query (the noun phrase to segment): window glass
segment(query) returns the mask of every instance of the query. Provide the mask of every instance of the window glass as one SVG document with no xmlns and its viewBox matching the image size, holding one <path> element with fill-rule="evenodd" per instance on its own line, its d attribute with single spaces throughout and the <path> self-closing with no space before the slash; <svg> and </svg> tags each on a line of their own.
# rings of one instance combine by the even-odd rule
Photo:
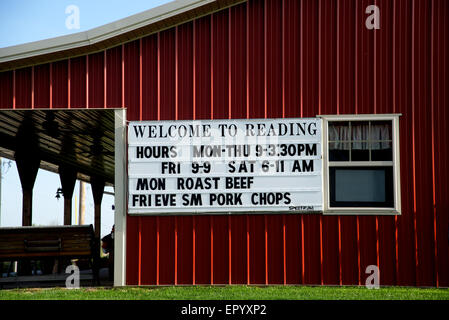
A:
<svg viewBox="0 0 449 320">
<path fill-rule="evenodd" d="M 372 142 L 371 145 L 371 161 L 392 161 L 392 142 L 386 141 L 384 142 Z"/>
<path fill-rule="evenodd" d="M 335 121 L 329 123 L 329 161 L 392 161 L 392 121 Z"/>
<path fill-rule="evenodd" d="M 363 170 L 351 169 L 346 170 L 336 169 L 335 172 L 335 180 L 336 184 L 335 189 L 335 200 L 339 202 L 357 201 L 372 202 L 385 202 L 385 172 L 374 169 L 367 169 Z M 363 188 L 359 187 L 363 185 Z"/>
<path fill-rule="evenodd" d="M 368 141 L 369 137 L 369 133 L 370 126 L 368 121 L 352 121 L 351 124 L 351 131 L 352 141 Z"/>
<path fill-rule="evenodd" d="M 330 167 L 330 198 L 332 207 L 393 207 L 393 188 L 392 167 Z"/>
<path fill-rule="evenodd" d="M 350 141 L 350 131 L 349 122 L 345 122 L 341 121 L 343 122 L 329 122 L 329 140 L 330 142 L 335 141 Z"/>
<path fill-rule="evenodd" d="M 383 141 L 387 140 L 391 141 L 392 139 L 392 122 L 390 121 L 371 121 L 370 138 L 371 141 Z"/>
<path fill-rule="evenodd" d="M 350 148 L 351 146 L 349 141 L 351 140 L 350 129 L 349 122 L 329 122 L 329 161 L 350 161 Z"/>
<path fill-rule="evenodd" d="M 369 161 L 369 142 L 368 144 L 370 126 L 368 121 L 352 121 L 351 124 L 351 135 L 352 139 L 351 150 L 351 161 Z"/>
<path fill-rule="evenodd" d="M 369 161 L 369 143 L 364 141 L 365 142 L 352 142 L 351 145 L 351 161 Z"/>
<path fill-rule="evenodd" d="M 371 153 L 371 161 L 392 161 L 392 121 L 372 121 L 371 124 L 370 134 L 371 146 L 370 145 Z"/>
<path fill-rule="evenodd" d="M 348 161 L 350 160 L 349 156 L 350 144 L 349 142 L 330 142 L 329 145 L 329 160 L 332 161 Z"/>
</svg>

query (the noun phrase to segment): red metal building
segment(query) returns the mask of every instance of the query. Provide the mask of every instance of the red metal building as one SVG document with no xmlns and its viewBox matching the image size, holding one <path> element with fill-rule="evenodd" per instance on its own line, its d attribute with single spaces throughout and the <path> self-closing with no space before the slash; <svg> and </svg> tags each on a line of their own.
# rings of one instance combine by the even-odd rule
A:
<svg viewBox="0 0 449 320">
<path fill-rule="evenodd" d="M 367 265 L 379 265 L 381 285 L 434 286 L 449 287 L 449 202 L 448 198 L 449 164 L 449 3 L 444 0 L 350 0 L 344 1 L 254 0 L 244 1 L 183 1 L 169 4 L 135 17 L 136 21 L 118 29 L 98 28 L 86 38 L 63 37 L 50 42 L 39 42 L 36 50 L 22 46 L 0 51 L 0 107 L 6 109 L 41 108 L 126 108 L 127 120 L 156 120 L 313 117 L 324 115 L 399 114 L 400 148 L 401 211 L 399 215 L 308 215 L 294 214 L 171 216 L 126 216 L 125 229 L 117 231 L 124 236 L 124 266 L 118 269 L 124 274 L 115 284 L 142 285 L 191 284 L 310 284 L 365 285 Z M 380 30 L 366 29 L 366 6 L 376 4 L 380 11 Z"/>
</svg>

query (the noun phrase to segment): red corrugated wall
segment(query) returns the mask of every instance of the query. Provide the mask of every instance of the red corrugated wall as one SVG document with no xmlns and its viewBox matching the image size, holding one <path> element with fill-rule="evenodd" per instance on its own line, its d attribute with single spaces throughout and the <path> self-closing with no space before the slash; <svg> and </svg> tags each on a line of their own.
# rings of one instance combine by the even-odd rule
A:
<svg viewBox="0 0 449 320">
<path fill-rule="evenodd" d="M 400 216 L 245 215 L 219 216 L 173 216 L 167 217 L 127 216 L 126 273 L 127 285 L 187 284 L 365 284 L 367 265 L 379 265 L 381 285 L 449 286 L 449 252 L 448 241 L 449 219 L 449 157 L 449 2 L 444 0 L 342 1 L 250 0 L 250 1 L 102 52 L 43 65 L 0 73 L 0 108 L 97 108 L 126 106 L 129 120 L 225 119 L 238 118 L 313 117 L 320 114 L 400 113 L 400 138 L 402 211 Z M 367 30 L 365 8 L 374 3 L 380 8 L 380 30 Z"/>
</svg>

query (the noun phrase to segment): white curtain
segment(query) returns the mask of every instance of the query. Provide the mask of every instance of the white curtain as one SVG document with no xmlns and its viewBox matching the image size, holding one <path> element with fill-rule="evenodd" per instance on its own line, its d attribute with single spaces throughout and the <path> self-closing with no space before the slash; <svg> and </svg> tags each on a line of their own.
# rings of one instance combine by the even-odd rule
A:
<svg viewBox="0 0 449 320">
<path fill-rule="evenodd" d="M 372 150 L 390 149 L 392 137 L 391 132 L 391 123 L 381 122 L 377 123 L 375 122 L 371 122 L 371 126 L 366 122 L 351 122 L 351 131 L 348 123 L 343 122 L 341 123 L 334 123 L 329 126 L 329 133 L 330 149 L 337 150 L 350 150 L 350 143 L 352 142 L 351 150 L 366 150 L 369 148 L 368 141 L 370 141 Z"/>
</svg>

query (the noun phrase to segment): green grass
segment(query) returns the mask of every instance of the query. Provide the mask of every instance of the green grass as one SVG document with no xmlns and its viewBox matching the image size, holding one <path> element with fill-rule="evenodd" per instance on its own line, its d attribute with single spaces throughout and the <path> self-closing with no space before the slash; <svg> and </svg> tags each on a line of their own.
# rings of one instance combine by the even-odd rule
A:
<svg viewBox="0 0 449 320">
<path fill-rule="evenodd" d="M 449 300 L 449 289 L 392 287 L 385 287 L 378 289 L 368 289 L 364 287 L 288 286 L 270 286 L 266 287 L 246 286 L 236 286 L 212 287 L 204 286 L 162 287 L 156 288 L 134 287 L 112 288 L 84 288 L 71 290 L 63 288 L 39 289 L 22 289 L 0 290 L 0 300 L 110 300 Z"/>
</svg>

